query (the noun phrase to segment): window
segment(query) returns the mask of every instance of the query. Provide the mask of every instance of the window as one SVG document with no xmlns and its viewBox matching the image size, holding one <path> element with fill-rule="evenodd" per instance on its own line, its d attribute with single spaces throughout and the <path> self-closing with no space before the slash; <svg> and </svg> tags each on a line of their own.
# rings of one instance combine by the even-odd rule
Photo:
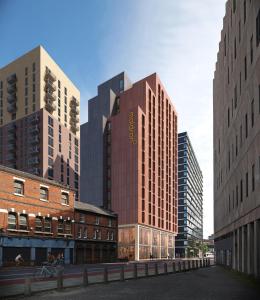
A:
<svg viewBox="0 0 260 300">
<path fill-rule="evenodd" d="M 109 219 L 108 222 L 108 226 L 111 227 L 112 227 L 112 219 Z"/>
<path fill-rule="evenodd" d="M 121 79 L 119 82 L 119 89 L 121 93 L 124 89 L 124 81 Z"/>
<path fill-rule="evenodd" d="M 244 60 L 244 75 L 246 81 L 247 79 L 247 58 L 245 55 Z"/>
<path fill-rule="evenodd" d="M 36 216 L 35 221 L 35 230 L 38 231 L 43 231 L 43 226 L 42 217 L 38 216 Z"/>
<path fill-rule="evenodd" d="M 251 125 L 253 129 L 254 123 L 254 98 L 251 103 Z"/>
<path fill-rule="evenodd" d="M 259 8 L 258 14 L 256 20 L 256 46 L 258 47 L 260 40 L 260 10 Z"/>
<path fill-rule="evenodd" d="M 48 188 L 44 187 L 40 187 L 40 199 L 43 200 L 48 200 Z"/>
<path fill-rule="evenodd" d="M 246 0 L 244 0 L 244 24 L 246 21 L 246 17 L 247 13 L 246 8 Z"/>
<path fill-rule="evenodd" d="M 53 156 L 53 148 L 49 146 L 48 149 L 48 154 L 49 156 Z"/>
<path fill-rule="evenodd" d="M 61 203 L 67 205 L 69 205 L 69 194 L 65 192 L 62 192 L 61 197 Z"/>
<path fill-rule="evenodd" d="M 65 224 L 65 234 L 70 235 L 71 233 L 71 222 L 70 221 L 66 221 Z"/>
<path fill-rule="evenodd" d="M 100 219 L 97 215 L 95 222 L 96 225 L 99 225 L 100 221 Z"/>
<path fill-rule="evenodd" d="M 253 163 L 252 168 L 252 192 L 254 192 L 255 188 L 255 166 Z"/>
<path fill-rule="evenodd" d="M 23 181 L 15 180 L 14 181 L 14 192 L 15 194 L 24 195 L 24 183 Z"/>
<path fill-rule="evenodd" d="M 9 212 L 8 217 L 8 229 L 14 229 L 18 228 L 16 226 L 16 214 L 12 212 Z"/>
<path fill-rule="evenodd" d="M 49 115 L 48 118 L 48 124 L 53 127 L 53 120 Z"/>
<path fill-rule="evenodd" d="M 63 234 L 64 232 L 63 220 L 61 219 L 59 219 L 58 222 L 58 228 L 57 229 L 58 233 Z"/>
<path fill-rule="evenodd" d="M 247 113 L 245 116 L 245 135 L 247 139 L 248 136 L 248 122 Z"/>
<path fill-rule="evenodd" d="M 21 214 L 19 217 L 19 229 L 22 230 L 27 230 L 28 228 L 27 215 Z"/>
<path fill-rule="evenodd" d="M 243 181 L 241 178 L 240 183 L 240 199 L 242 203 L 243 201 Z"/>
<path fill-rule="evenodd" d="M 45 218 L 44 223 L 44 231 L 47 232 L 51 232 L 51 219 L 49 218 Z"/>
<path fill-rule="evenodd" d="M 110 239 L 111 241 L 114 240 L 114 232 L 111 232 L 110 235 Z"/>
<path fill-rule="evenodd" d="M 77 237 L 80 238 L 81 238 L 82 234 L 82 230 L 81 227 L 78 227 Z"/>
<path fill-rule="evenodd" d="M 53 138 L 49 136 L 48 139 L 48 144 L 53 147 Z"/>
<path fill-rule="evenodd" d="M 49 126 L 48 127 L 48 133 L 52 138 L 53 136 L 53 128 Z"/>
<path fill-rule="evenodd" d="M 84 214 L 80 214 L 79 217 L 79 222 L 84 223 L 85 221 L 85 215 Z"/>
<path fill-rule="evenodd" d="M 252 34 L 250 41 L 250 61 L 252 65 L 253 59 L 253 36 Z"/>
<path fill-rule="evenodd" d="M 245 182 L 246 186 L 246 197 L 248 197 L 248 171 L 246 174 L 246 184 Z"/>
</svg>

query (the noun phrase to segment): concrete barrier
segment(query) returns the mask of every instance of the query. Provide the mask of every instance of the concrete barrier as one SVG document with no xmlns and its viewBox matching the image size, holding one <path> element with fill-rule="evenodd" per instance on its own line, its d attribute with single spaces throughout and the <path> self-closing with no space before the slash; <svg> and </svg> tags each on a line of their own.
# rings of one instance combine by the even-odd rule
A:
<svg viewBox="0 0 260 300">
<path fill-rule="evenodd" d="M 168 266 L 166 261 L 164 264 L 164 274 L 168 274 Z"/>
<path fill-rule="evenodd" d="M 31 296 L 31 279 L 32 278 L 29 277 L 25 278 L 24 291 L 24 295 L 27 296 Z"/>
<path fill-rule="evenodd" d="M 124 271 L 124 265 L 121 265 L 120 270 L 120 281 L 124 281 L 125 280 Z"/>
<path fill-rule="evenodd" d="M 83 286 L 87 286 L 88 284 L 88 272 L 87 267 L 85 267 L 83 273 Z"/>
<path fill-rule="evenodd" d="M 155 266 L 155 274 L 157 277 L 158 273 L 158 263 L 156 261 Z"/>
<path fill-rule="evenodd" d="M 104 283 L 108 283 L 108 268 L 106 267 L 104 267 L 104 272 L 103 277 L 104 279 L 103 278 Z"/>
<path fill-rule="evenodd" d="M 62 269 L 58 269 L 57 274 L 57 290 L 60 291 L 63 289 L 63 271 Z"/>
<path fill-rule="evenodd" d="M 175 273 L 176 271 L 176 265 L 174 261 L 172 263 L 172 273 Z"/>
<path fill-rule="evenodd" d="M 145 277 L 148 277 L 149 275 L 149 267 L 148 263 L 145 263 Z"/>
</svg>

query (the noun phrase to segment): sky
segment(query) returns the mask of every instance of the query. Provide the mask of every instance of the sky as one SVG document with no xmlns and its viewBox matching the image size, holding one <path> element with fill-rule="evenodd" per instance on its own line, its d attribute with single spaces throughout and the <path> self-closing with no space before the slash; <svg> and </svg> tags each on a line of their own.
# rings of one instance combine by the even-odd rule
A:
<svg viewBox="0 0 260 300">
<path fill-rule="evenodd" d="M 41 44 L 61 67 L 79 89 L 81 93 L 81 123 L 87 122 L 88 99 L 96 95 L 97 85 L 125 70 L 132 82 L 139 80 L 154 72 L 158 73 L 177 111 L 179 120 L 178 128 L 179 132 L 187 131 L 194 149 L 204 177 L 204 238 L 213 233 L 213 106 L 212 85 L 218 48 L 225 10 L 225 0 L 72 0 L 46 0 L 42 1 L 28 0 L 0 0 L 0 68 L 26 52 Z"/>
</svg>

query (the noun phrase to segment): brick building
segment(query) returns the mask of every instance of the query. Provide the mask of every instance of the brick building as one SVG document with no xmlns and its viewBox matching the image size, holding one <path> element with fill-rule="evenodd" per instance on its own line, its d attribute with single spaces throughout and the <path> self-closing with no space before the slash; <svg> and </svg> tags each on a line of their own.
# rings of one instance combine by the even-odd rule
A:
<svg viewBox="0 0 260 300">
<path fill-rule="evenodd" d="M 74 218 L 75 222 L 75 249 L 76 263 L 87 263 L 110 262 L 116 261 L 117 256 L 117 215 L 108 211 L 90 204 L 89 203 L 75 202 Z"/>
<path fill-rule="evenodd" d="M 46 260 L 48 251 L 54 254 L 63 253 L 66 263 L 73 263 L 73 257 L 74 242 L 73 237 L 73 221 L 74 191 L 67 189 L 63 186 L 50 180 L 41 178 L 24 172 L 0 166 L 0 261 L 0 265 L 12 262 L 18 253 L 21 253 L 26 263 L 27 262 L 37 263 Z"/>
</svg>

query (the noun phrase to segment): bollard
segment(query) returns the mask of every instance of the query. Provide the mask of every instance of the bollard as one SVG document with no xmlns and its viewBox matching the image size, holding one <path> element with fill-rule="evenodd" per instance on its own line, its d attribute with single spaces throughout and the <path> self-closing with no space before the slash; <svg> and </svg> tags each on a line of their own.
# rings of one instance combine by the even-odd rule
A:
<svg viewBox="0 0 260 300">
<path fill-rule="evenodd" d="M 172 262 L 172 273 L 175 273 L 176 271 L 176 267 L 175 262 Z"/>
<path fill-rule="evenodd" d="M 137 263 L 134 263 L 134 279 L 137 279 L 138 278 L 138 274 Z"/>
<path fill-rule="evenodd" d="M 25 296 L 31 296 L 31 279 L 32 278 L 28 277 L 26 278 L 25 278 L 24 293 Z"/>
<path fill-rule="evenodd" d="M 120 272 L 120 281 L 124 281 L 125 280 L 124 273 L 124 265 L 121 265 Z"/>
<path fill-rule="evenodd" d="M 164 264 L 164 274 L 168 274 L 168 267 L 166 261 Z"/>
<path fill-rule="evenodd" d="M 149 267 L 148 263 L 145 263 L 145 277 L 148 277 L 149 275 Z"/>
<path fill-rule="evenodd" d="M 57 290 L 60 291 L 63 289 L 63 271 L 62 269 L 58 269 L 57 272 Z"/>
<path fill-rule="evenodd" d="M 200 268 L 204 267 L 203 266 L 202 262 L 203 262 L 201 258 L 200 261 Z"/>
<path fill-rule="evenodd" d="M 155 274 L 157 277 L 158 273 L 158 263 L 156 261 L 155 266 Z"/>
<path fill-rule="evenodd" d="M 194 260 L 192 260 L 191 263 L 191 268 L 193 271 L 194 267 Z"/>
<path fill-rule="evenodd" d="M 178 272 L 181 272 L 181 261 L 179 261 L 178 266 Z"/>
<path fill-rule="evenodd" d="M 199 260 L 197 260 L 196 263 L 196 267 L 198 270 L 199 266 Z"/>
<path fill-rule="evenodd" d="M 210 266 L 210 259 L 208 259 L 208 266 Z"/>
<path fill-rule="evenodd" d="M 83 273 L 83 286 L 87 286 L 88 284 L 88 272 L 87 267 L 85 267 Z"/>
<path fill-rule="evenodd" d="M 108 268 L 106 267 L 104 267 L 104 281 L 103 279 L 104 283 L 108 283 Z"/>
</svg>

